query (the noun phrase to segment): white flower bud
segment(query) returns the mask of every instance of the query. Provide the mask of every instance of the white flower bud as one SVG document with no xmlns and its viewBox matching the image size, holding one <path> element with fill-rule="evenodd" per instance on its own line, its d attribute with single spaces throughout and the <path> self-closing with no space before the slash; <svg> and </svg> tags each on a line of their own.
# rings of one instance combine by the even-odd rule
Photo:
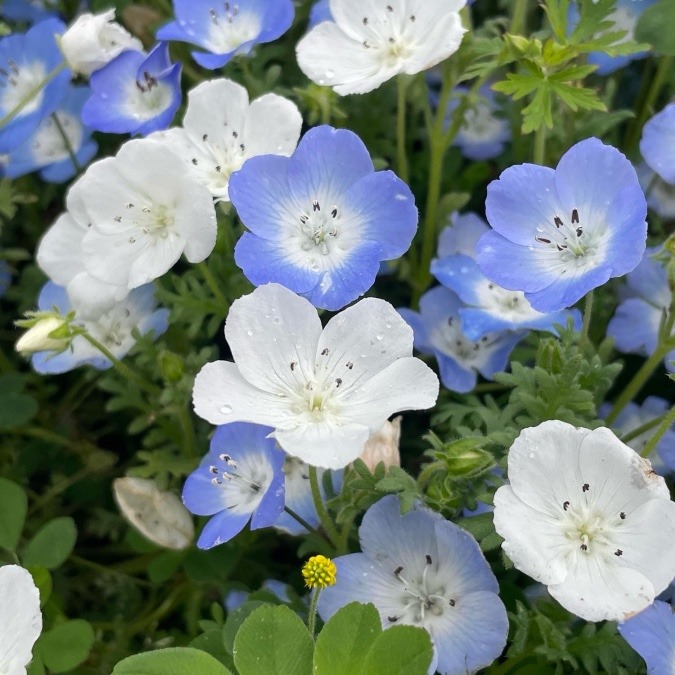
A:
<svg viewBox="0 0 675 675">
<path fill-rule="evenodd" d="M 88 13 L 83 14 L 73 23 L 59 40 L 60 47 L 69 67 L 73 72 L 88 76 L 105 65 L 125 50 L 142 50 L 142 43 L 114 21 L 115 11 L 111 9 L 103 13 L 95 15 Z"/>
<path fill-rule="evenodd" d="M 377 432 L 370 436 L 364 447 L 363 451 L 359 458 L 365 463 L 372 474 L 379 462 L 384 462 L 385 470 L 392 466 L 400 466 L 400 459 L 399 446 L 401 431 L 401 416 L 397 416 L 393 421 L 386 421 L 381 429 Z"/>
<path fill-rule="evenodd" d="M 128 522 L 149 540 L 161 547 L 178 550 L 187 548 L 194 539 L 194 525 L 190 514 L 177 496 L 173 493 L 160 491 L 154 481 L 135 477 L 117 478 L 113 484 L 115 498 L 122 514 Z"/>
<path fill-rule="evenodd" d="M 64 318 L 57 315 L 47 315 L 38 319 L 21 337 L 17 342 L 15 346 L 16 351 L 27 356 L 37 352 L 48 351 L 62 352 L 68 346 L 71 340 L 70 336 L 65 336 L 67 332 L 68 321 Z M 63 336 L 53 334 L 60 329 L 64 329 Z"/>
</svg>

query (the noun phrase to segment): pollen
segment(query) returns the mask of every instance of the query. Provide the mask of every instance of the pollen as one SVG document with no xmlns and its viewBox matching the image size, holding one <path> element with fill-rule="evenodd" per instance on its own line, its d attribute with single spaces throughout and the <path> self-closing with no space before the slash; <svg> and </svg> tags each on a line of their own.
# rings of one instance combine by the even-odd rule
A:
<svg viewBox="0 0 675 675">
<path fill-rule="evenodd" d="M 330 559 L 322 555 L 317 555 L 310 558 L 303 566 L 302 571 L 306 586 L 310 588 L 323 588 L 334 585 L 336 581 L 336 566 Z"/>
</svg>

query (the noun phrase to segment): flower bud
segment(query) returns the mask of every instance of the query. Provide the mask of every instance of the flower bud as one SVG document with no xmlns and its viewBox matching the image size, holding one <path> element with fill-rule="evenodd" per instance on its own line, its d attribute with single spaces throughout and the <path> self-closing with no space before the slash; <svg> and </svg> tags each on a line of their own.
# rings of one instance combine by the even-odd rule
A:
<svg viewBox="0 0 675 675">
<path fill-rule="evenodd" d="M 400 461 L 399 446 L 401 431 L 401 416 L 397 416 L 393 421 L 386 421 L 381 429 L 369 438 L 359 459 L 361 459 L 372 473 L 380 462 L 384 462 L 385 470 L 392 466 L 400 466 Z"/>
<path fill-rule="evenodd" d="M 73 72 L 88 76 L 105 65 L 125 50 L 142 50 L 142 43 L 114 21 L 115 11 L 111 9 L 103 13 L 95 15 L 88 13 L 83 14 L 73 23 L 59 40 L 59 45 L 69 67 Z"/>
<path fill-rule="evenodd" d="M 67 318 L 55 314 L 43 313 L 40 315 L 36 315 L 34 320 L 26 322 L 17 322 L 24 327 L 28 327 L 27 331 L 20 337 L 15 346 L 16 351 L 24 355 L 29 356 L 37 352 L 48 351 L 61 352 L 67 348 L 72 338 Z"/>
</svg>

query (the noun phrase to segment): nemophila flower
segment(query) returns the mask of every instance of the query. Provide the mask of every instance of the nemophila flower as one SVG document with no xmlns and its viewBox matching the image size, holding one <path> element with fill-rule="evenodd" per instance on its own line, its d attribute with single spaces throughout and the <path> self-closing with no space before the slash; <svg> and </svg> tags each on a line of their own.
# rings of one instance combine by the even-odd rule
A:
<svg viewBox="0 0 675 675">
<path fill-rule="evenodd" d="M 640 145 L 640 151 L 649 167 L 670 185 L 675 185 L 675 103 L 671 103 L 653 117 L 645 124 Z"/>
<path fill-rule="evenodd" d="M 157 38 L 161 40 L 173 40 L 187 42 L 198 46 L 205 50 L 192 52 L 193 57 L 198 64 L 207 69 L 215 69 L 223 67 L 237 54 L 246 54 L 257 44 L 270 42 L 276 40 L 290 28 L 294 17 L 294 9 L 292 0 L 240 0 L 215 2 L 211 0 L 174 0 L 174 9 L 176 20 L 162 27 L 157 33 Z"/>
<path fill-rule="evenodd" d="M 90 93 L 88 87 L 72 87 L 68 86 L 63 98 L 54 112 L 43 119 L 35 131 L 20 145 L 7 154 L 0 169 L 0 174 L 10 178 L 15 178 L 39 170 L 41 178 L 46 182 L 61 183 L 70 179 L 95 156 L 99 145 L 91 139 L 92 130 L 85 126 L 80 120 L 82 108 Z"/>
<path fill-rule="evenodd" d="M 483 219 L 475 213 L 469 212 L 463 214 L 453 213 L 448 220 L 449 224 L 439 234 L 437 253 L 438 258 L 459 254 L 475 258 L 477 243 L 481 236 L 490 229 Z"/>
<path fill-rule="evenodd" d="M 452 143 L 460 149 L 463 156 L 469 159 L 478 161 L 491 159 L 500 155 L 511 137 L 511 131 L 508 119 L 502 115 L 494 93 L 488 85 L 484 85 L 479 91 L 479 97 L 473 106 L 468 108 L 464 114 L 463 122 Z M 459 98 L 452 98 L 448 107 L 447 116 L 448 124 L 459 103 Z M 465 87 L 456 87 L 455 92 L 458 96 L 466 95 L 469 90 Z"/>
<path fill-rule="evenodd" d="M 472 536 L 437 513 L 418 504 L 401 516 L 398 498 L 387 495 L 366 512 L 359 530 L 362 552 L 336 558 L 337 583 L 321 593 L 318 605 L 319 614 L 325 622 L 340 608 L 351 602 L 373 603 L 378 610 L 384 628 L 401 624 L 417 626 L 429 631 L 438 657 L 437 670 L 446 675 L 463 675 L 487 666 L 500 655 L 506 643 L 508 628 L 506 611 L 498 595 L 498 582 Z"/>
<path fill-rule="evenodd" d="M 675 671 L 675 615 L 671 603 L 656 600 L 651 606 L 618 626 L 618 631 L 626 641 L 646 662 L 648 675 L 673 675 Z"/>
<path fill-rule="evenodd" d="M 90 82 L 93 93 L 85 105 L 82 114 L 83 121 L 95 130 L 112 133 L 128 133 L 136 135 L 147 135 L 152 132 L 169 126 L 181 102 L 180 80 L 182 67 L 179 63 L 170 64 L 168 43 L 159 43 L 149 54 L 137 51 L 124 51 L 112 61 L 91 75 Z"/>
<path fill-rule="evenodd" d="M 268 284 L 233 302 L 226 322 L 225 336 L 236 363 L 221 361 L 207 364 L 197 376 L 193 393 L 195 413 L 214 424 L 248 421 L 273 427 L 276 440 L 286 452 L 312 465 L 330 469 L 342 468 L 359 456 L 370 435 L 381 428 L 387 418 L 398 411 L 425 409 L 434 405 L 438 394 L 438 382 L 434 373 L 421 360 L 412 357 L 412 331 L 388 303 L 376 298 L 364 299 L 332 318 L 323 331 L 316 309 L 306 300 L 277 284 Z"/>
<path fill-rule="evenodd" d="M 126 299 L 104 312 L 97 314 L 78 315 L 77 308 L 72 306 L 65 289 L 51 282 L 47 282 L 41 291 L 38 300 L 38 309 L 44 311 L 49 311 L 55 308 L 65 317 L 71 310 L 75 310 L 75 319 L 71 322 L 71 326 L 80 327 L 104 346 L 118 359 L 123 358 L 136 343 L 131 331 L 138 330 L 143 336 L 153 330 L 155 338 L 165 332 L 168 326 L 168 309 L 157 309 L 153 286 L 149 285 L 133 290 Z M 103 370 L 111 367 L 112 363 L 81 335 L 75 335 L 64 352 L 42 351 L 35 354 L 32 358 L 32 367 L 40 374 L 57 374 L 69 371 L 81 365 L 90 365 L 98 369 Z"/>
<path fill-rule="evenodd" d="M 90 13 L 81 14 L 59 40 L 60 47 L 70 69 L 76 73 L 87 76 L 104 66 L 124 51 L 129 50 L 141 51 L 143 47 L 141 41 L 128 33 L 124 28 L 114 21 L 115 15 L 115 9 L 110 9 L 102 13 L 94 15 Z"/>
<path fill-rule="evenodd" d="M 494 521 L 497 532 L 504 538 L 503 549 L 518 569 L 548 586 L 549 593 L 571 612 L 588 621 L 624 620 L 648 606 L 675 576 L 675 508 L 664 480 L 652 470 L 650 463 L 618 440 L 609 429 L 599 428 L 592 431 L 554 420 L 523 430 L 510 449 L 508 457 L 508 476 L 510 484 L 499 488 L 495 495 Z"/>
<path fill-rule="evenodd" d="M 312 28 L 320 23 L 333 20 L 333 16 L 330 7 L 330 0 L 319 0 L 313 4 L 310 14 L 308 28 Z"/>
<path fill-rule="evenodd" d="M 478 244 L 477 261 L 483 273 L 491 280 L 507 289 L 523 291 L 533 308 L 541 312 L 555 312 L 573 305 L 589 291 L 604 284 L 609 278 L 623 275 L 635 268 L 639 262 L 646 244 L 646 202 L 633 167 L 623 154 L 591 137 L 576 144 L 563 155 L 556 169 L 530 164 L 511 166 L 487 187 L 486 216 L 493 229 L 482 237 Z"/>
<path fill-rule="evenodd" d="M 655 352 L 658 342 L 658 334 L 663 314 L 670 308 L 671 295 L 666 268 L 655 256 L 658 252 L 658 248 L 649 248 L 645 252 L 641 262 L 626 278 L 625 285 L 620 291 L 623 298 L 608 326 L 607 334 L 614 339 L 616 350 L 625 353 L 631 353 L 647 356 Z M 666 367 L 670 370 L 674 369 L 671 363 L 675 357 L 675 351 L 668 353 L 665 359 Z"/>
<path fill-rule="evenodd" d="M 156 135 L 187 162 L 195 177 L 207 187 L 215 198 L 224 201 L 230 200 L 228 189 L 230 176 L 241 168 L 246 160 L 257 155 L 291 155 L 296 148 L 302 125 L 302 117 L 296 105 L 287 99 L 275 94 L 266 94 L 249 103 L 249 97 L 245 88 L 229 79 L 218 79 L 201 83 L 189 92 L 187 109 L 183 122 L 183 128 L 174 128 Z"/>
<path fill-rule="evenodd" d="M 337 310 L 364 294 L 374 282 L 382 261 L 398 258 L 408 249 L 417 228 L 418 215 L 410 188 L 391 171 L 375 172 L 371 158 L 364 144 L 353 132 L 320 125 L 305 134 L 292 157 L 264 156 L 251 158 L 230 180 L 230 197 L 242 221 L 250 231 L 242 236 L 235 247 L 235 260 L 249 280 L 256 285 L 272 282 L 279 283 L 308 299 L 319 308 Z"/>
<path fill-rule="evenodd" d="M 159 141 L 144 139 L 126 142 L 114 158 L 107 158 L 92 164 L 78 182 L 86 223 L 91 224 L 82 240 L 82 252 L 86 271 L 101 282 L 130 290 L 160 277 L 172 267 L 183 254 L 192 264 L 204 260 L 213 250 L 216 237 L 216 219 L 211 192 L 194 178 L 184 161 Z"/>
<path fill-rule="evenodd" d="M 664 181 L 643 162 L 635 168 L 642 188 L 645 194 L 648 206 L 658 214 L 662 218 L 667 219 L 671 219 L 675 218 L 675 184 L 671 184 Z"/>
<path fill-rule="evenodd" d="M 656 396 L 649 396 L 639 405 L 633 402 L 628 403 L 617 417 L 612 426 L 617 431 L 624 435 L 637 429 L 648 422 L 667 413 L 671 404 L 666 400 Z M 654 452 L 648 457 L 655 471 L 663 476 L 675 470 L 675 428 L 671 428 L 666 432 L 657 445 Z M 627 445 L 640 454 L 649 440 L 655 432 L 656 426 L 627 442 Z M 611 409 L 611 405 L 606 403 L 601 406 L 599 413 L 601 417 L 605 418 Z"/>
<path fill-rule="evenodd" d="M 509 291 L 490 280 L 483 274 L 475 260 L 477 239 L 480 232 L 489 230 L 488 225 L 472 213 L 458 220 L 452 228 L 446 228 L 442 234 L 439 248 L 451 250 L 452 229 L 460 230 L 454 235 L 455 248 L 463 248 L 463 253 L 449 254 L 432 261 L 431 272 L 443 285 L 455 292 L 466 306 L 458 308 L 462 331 L 470 340 L 478 340 L 488 333 L 503 330 L 533 329 L 555 332 L 555 324 L 566 325 L 568 319 L 572 318 L 578 329 L 581 324 L 581 316 L 577 310 L 570 311 L 566 310 L 544 314 L 533 309 L 521 291 Z"/>
<path fill-rule="evenodd" d="M 615 7 L 606 20 L 613 24 L 609 32 L 625 31 L 625 35 L 613 44 L 618 45 L 635 39 L 635 28 L 642 13 L 658 0 L 617 0 Z M 587 60 L 589 64 L 598 66 L 596 73 L 600 75 L 608 75 L 622 68 L 632 61 L 647 57 L 648 52 L 638 52 L 625 55 L 611 56 L 603 52 L 589 52 Z M 576 5 L 571 3 L 569 12 L 570 24 L 570 30 L 576 26 L 579 20 L 579 13 Z"/>
<path fill-rule="evenodd" d="M 272 525 L 284 509 L 284 476 L 282 470 L 284 455 L 271 436 L 272 429 L 254 424 L 235 423 L 230 425 L 219 427 L 212 438 L 209 451 L 195 471 L 187 478 L 183 491 L 183 502 L 192 513 L 205 516 L 212 516 L 200 534 L 197 544 L 198 548 L 207 549 L 228 541 L 237 535 L 250 520 L 252 530 Z"/>
<path fill-rule="evenodd" d="M 400 0 L 362 3 L 358 0 L 331 0 L 330 9 L 334 20 L 317 24 L 299 42 L 296 49 L 299 66 L 308 78 L 321 85 L 330 86 L 340 95 L 370 92 L 396 75 L 403 73 L 412 75 L 428 69 L 446 59 L 458 49 L 465 31 L 461 25 L 459 11 L 465 4 L 465 0 Z"/>
<path fill-rule="evenodd" d="M 7 153 L 20 145 L 36 130 L 42 120 L 56 109 L 64 94 L 71 75 L 65 70 L 55 75 L 48 84 L 42 86 L 50 74 L 62 63 L 63 59 L 56 42 L 55 36 L 65 31 L 65 26 L 59 19 L 48 19 L 35 25 L 24 34 L 13 34 L 0 39 L 0 118 L 8 115 L 17 109 L 28 98 L 31 92 L 36 91 L 35 95 L 31 97 L 8 123 L 0 129 L 0 153 Z"/>
<path fill-rule="evenodd" d="M 488 380 L 494 373 L 502 371 L 506 368 L 510 352 L 526 333 L 505 331 L 485 334 L 479 340 L 471 340 L 462 332 L 460 313 L 462 304 L 458 296 L 452 291 L 442 286 L 438 286 L 425 293 L 420 300 L 420 313 L 401 307 L 398 312 L 414 330 L 416 348 L 422 353 L 434 356 L 438 362 L 441 381 L 445 387 L 453 391 L 465 393 L 475 388 L 478 372 Z"/>
<path fill-rule="evenodd" d="M 40 609 L 40 595 L 31 575 L 28 571 L 16 565 L 5 565 L 0 568 L 0 619 L 0 673 L 11 675 L 26 675 L 26 667 L 31 660 L 33 647 L 42 630 L 42 617 Z"/>
</svg>

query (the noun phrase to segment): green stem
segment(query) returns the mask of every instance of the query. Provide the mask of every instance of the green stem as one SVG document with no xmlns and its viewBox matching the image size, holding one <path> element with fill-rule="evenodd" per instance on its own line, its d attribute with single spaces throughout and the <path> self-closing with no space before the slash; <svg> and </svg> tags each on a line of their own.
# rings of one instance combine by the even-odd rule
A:
<svg viewBox="0 0 675 675">
<path fill-rule="evenodd" d="M 207 285 L 218 302 L 223 305 L 223 310 L 226 311 L 229 306 L 229 304 L 226 298 L 219 288 L 217 281 L 208 266 L 207 262 L 200 262 L 198 266 L 205 280 Z"/>
<path fill-rule="evenodd" d="M 183 445 L 184 455 L 189 458 L 196 456 L 197 452 L 197 441 L 194 427 L 190 413 L 189 408 L 185 406 L 178 406 L 178 415 L 181 427 L 183 433 L 184 443 Z"/>
<path fill-rule="evenodd" d="M 0 119 L 0 129 L 4 128 L 7 124 L 13 120 L 40 92 L 46 86 L 58 75 L 68 67 L 65 61 L 64 61 L 46 75 L 45 79 L 30 89 L 24 97 L 20 100 L 16 106 Z"/>
<path fill-rule="evenodd" d="M 648 458 L 661 439 L 671 427 L 675 421 L 675 407 L 673 407 L 665 416 L 662 420 L 657 430 L 646 444 L 640 454 L 644 458 Z"/>
<path fill-rule="evenodd" d="M 125 377 L 153 396 L 159 396 L 162 392 L 161 388 L 147 381 L 142 377 L 112 354 L 104 345 L 87 333 L 85 332 L 80 335 L 85 339 L 108 359 L 121 375 Z"/>
<path fill-rule="evenodd" d="M 399 75 L 397 82 L 398 97 L 397 102 L 397 163 L 398 175 L 405 183 L 409 183 L 409 169 L 406 146 L 406 114 L 407 110 L 406 99 L 407 87 L 408 83 L 404 75 Z"/>
<path fill-rule="evenodd" d="M 314 504 L 322 526 L 331 544 L 338 549 L 340 545 L 340 535 L 330 515 L 324 505 L 321 494 L 319 485 L 317 469 L 313 466 L 309 466 L 309 477 L 312 496 Z"/>
<path fill-rule="evenodd" d="M 509 33 L 515 35 L 521 35 L 525 32 L 528 9 L 528 0 L 515 0 L 513 8 L 513 12 L 509 29 Z"/>
<path fill-rule="evenodd" d="M 594 301 L 594 293 L 592 289 L 586 296 L 580 342 L 581 346 L 583 347 L 589 342 L 589 333 Z"/>
<path fill-rule="evenodd" d="M 288 506 L 284 506 L 284 511 L 309 532 L 318 536 L 321 536 L 319 532 L 297 513 Z"/>
<path fill-rule="evenodd" d="M 545 165 L 545 154 L 547 130 L 545 124 L 542 124 L 535 133 L 534 146 L 534 151 L 533 160 L 535 164 L 541 165 Z"/>
<path fill-rule="evenodd" d="M 623 443 L 628 444 L 632 440 L 640 436 L 659 424 L 669 413 L 665 413 L 653 419 L 652 419 L 629 432 L 623 435 L 620 439 Z"/>
<path fill-rule="evenodd" d="M 82 168 L 77 159 L 76 154 L 61 122 L 56 113 L 52 113 L 51 116 L 63 141 L 71 161 L 75 170 L 76 174 L 80 174 L 82 172 Z"/>
<path fill-rule="evenodd" d="M 310 602 L 308 617 L 308 629 L 313 639 L 315 635 L 317 609 L 319 597 L 322 589 L 316 586 L 313 590 Z"/>
</svg>

